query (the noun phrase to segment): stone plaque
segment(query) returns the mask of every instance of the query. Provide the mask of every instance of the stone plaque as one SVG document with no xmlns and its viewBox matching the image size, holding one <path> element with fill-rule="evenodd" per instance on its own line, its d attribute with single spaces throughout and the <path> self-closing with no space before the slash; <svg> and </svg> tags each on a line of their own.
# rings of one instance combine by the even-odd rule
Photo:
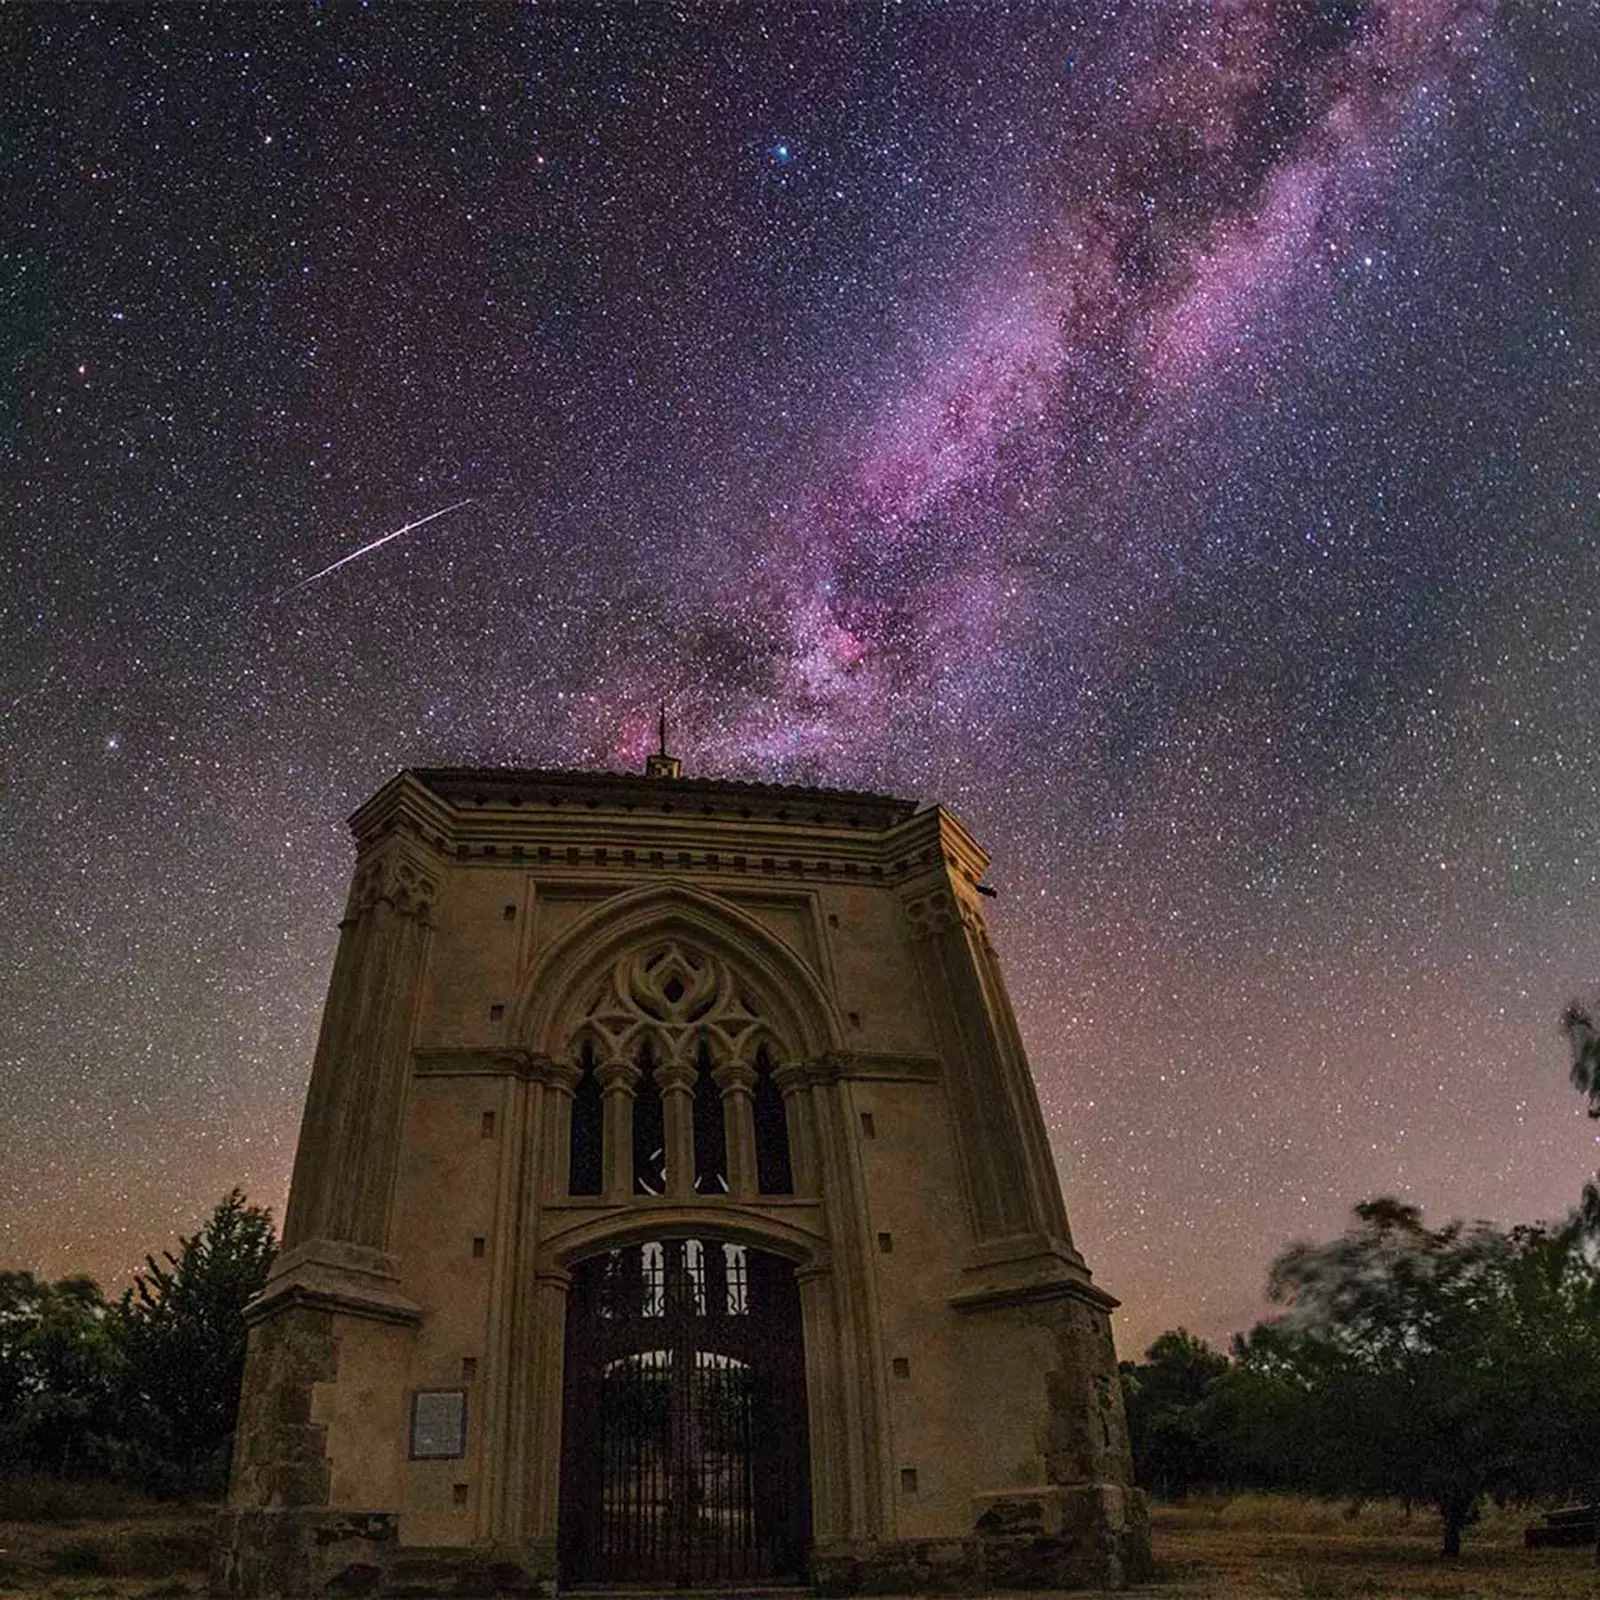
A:
<svg viewBox="0 0 1600 1600">
<path fill-rule="evenodd" d="M 410 1454 L 412 1459 L 458 1458 L 464 1455 L 466 1439 L 466 1392 L 462 1390 L 430 1390 L 417 1392 L 413 1395 Z"/>
</svg>

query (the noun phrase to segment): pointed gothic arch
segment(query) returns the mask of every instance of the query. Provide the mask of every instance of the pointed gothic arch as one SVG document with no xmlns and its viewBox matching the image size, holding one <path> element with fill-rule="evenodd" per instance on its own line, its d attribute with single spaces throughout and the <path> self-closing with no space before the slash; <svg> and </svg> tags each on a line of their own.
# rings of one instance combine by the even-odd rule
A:
<svg viewBox="0 0 1600 1600">
<path fill-rule="evenodd" d="M 736 978 L 749 997 L 750 1026 L 734 1037 L 714 1024 L 705 1031 L 720 1039 L 724 1054 L 754 1063 L 754 1052 L 761 1044 L 787 1061 L 807 1062 L 841 1046 L 844 1035 L 839 1016 L 821 981 L 799 955 L 755 918 L 736 905 L 679 880 L 666 880 L 613 896 L 582 917 L 553 941 L 526 980 L 514 1011 L 512 1036 L 537 1053 L 565 1059 L 577 1041 L 596 1031 L 584 1013 L 593 987 L 643 947 L 666 948 L 675 941 L 705 954 Z"/>
</svg>

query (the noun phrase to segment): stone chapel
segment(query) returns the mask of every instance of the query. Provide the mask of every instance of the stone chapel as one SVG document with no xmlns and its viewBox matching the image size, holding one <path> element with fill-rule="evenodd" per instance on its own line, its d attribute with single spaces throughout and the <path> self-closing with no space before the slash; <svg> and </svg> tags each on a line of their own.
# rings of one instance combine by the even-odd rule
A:
<svg viewBox="0 0 1600 1600">
<path fill-rule="evenodd" d="M 949 812 L 875 794 L 688 779 L 664 752 L 640 775 L 460 768 L 402 771 L 352 817 L 356 857 L 301 1129 L 280 1254 L 253 1316 L 228 1505 L 219 1522 L 212 1591 L 224 1596 L 549 1594 L 570 1589 L 809 1588 L 832 1594 L 1117 1585 L 1148 1565 L 1144 1497 L 1134 1489 L 1105 1293 L 1074 1249 L 1038 1101 L 984 918 L 986 854 Z"/>
</svg>

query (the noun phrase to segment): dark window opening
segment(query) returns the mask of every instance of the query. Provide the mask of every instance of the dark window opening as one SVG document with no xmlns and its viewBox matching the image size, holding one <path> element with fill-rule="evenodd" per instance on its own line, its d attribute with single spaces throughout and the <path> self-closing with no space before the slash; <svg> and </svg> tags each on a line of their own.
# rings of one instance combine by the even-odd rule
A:
<svg viewBox="0 0 1600 1600">
<path fill-rule="evenodd" d="M 728 1193 L 724 1107 L 720 1089 L 713 1077 L 709 1046 L 703 1038 L 698 1047 L 693 1104 L 693 1121 L 695 1164 L 695 1191 L 702 1194 L 723 1194 Z"/>
<path fill-rule="evenodd" d="M 575 1089 L 572 1112 L 569 1177 L 569 1195 L 600 1195 L 602 1188 L 603 1097 L 596 1073 L 592 1046 L 585 1044 L 581 1059 L 581 1074 Z"/>
<path fill-rule="evenodd" d="M 773 1080 L 772 1065 L 763 1048 L 757 1056 L 757 1073 L 753 1103 L 758 1189 L 763 1194 L 787 1195 L 795 1193 L 788 1135 L 786 1109 L 782 1094 Z"/>
<path fill-rule="evenodd" d="M 642 1076 L 637 1083 L 633 1111 L 633 1193 L 657 1196 L 665 1195 L 667 1179 L 663 1105 L 653 1060 L 647 1046 L 642 1052 L 638 1063 Z"/>
</svg>

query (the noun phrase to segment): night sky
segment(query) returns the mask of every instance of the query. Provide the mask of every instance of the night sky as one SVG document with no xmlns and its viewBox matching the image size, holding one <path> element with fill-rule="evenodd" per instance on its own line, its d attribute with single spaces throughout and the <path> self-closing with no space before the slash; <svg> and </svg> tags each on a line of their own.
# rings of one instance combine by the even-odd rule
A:
<svg viewBox="0 0 1600 1600">
<path fill-rule="evenodd" d="M 280 1215 L 350 860 L 344 816 L 403 764 L 639 767 L 663 697 L 691 774 L 874 788 L 949 805 L 993 851 L 991 919 L 1036 1072 L 1080 1247 L 1114 1294 L 1124 1354 L 1173 1324 L 1221 1337 L 1257 1316 L 1267 1260 L 1289 1239 L 1335 1232 L 1354 1201 L 1392 1192 L 1445 1216 L 1524 1220 L 1564 1213 L 1600 1154 L 1566 1074 L 1558 1011 L 1600 984 L 1600 21 L 1583 0 L 1267 0 L 882 6 L 7 6 L 0 18 L 0 331 L 6 358 L 0 509 L 0 1264 L 119 1280 L 237 1185 Z M 452 505 L 457 507 L 303 586 L 345 555 Z"/>
</svg>

